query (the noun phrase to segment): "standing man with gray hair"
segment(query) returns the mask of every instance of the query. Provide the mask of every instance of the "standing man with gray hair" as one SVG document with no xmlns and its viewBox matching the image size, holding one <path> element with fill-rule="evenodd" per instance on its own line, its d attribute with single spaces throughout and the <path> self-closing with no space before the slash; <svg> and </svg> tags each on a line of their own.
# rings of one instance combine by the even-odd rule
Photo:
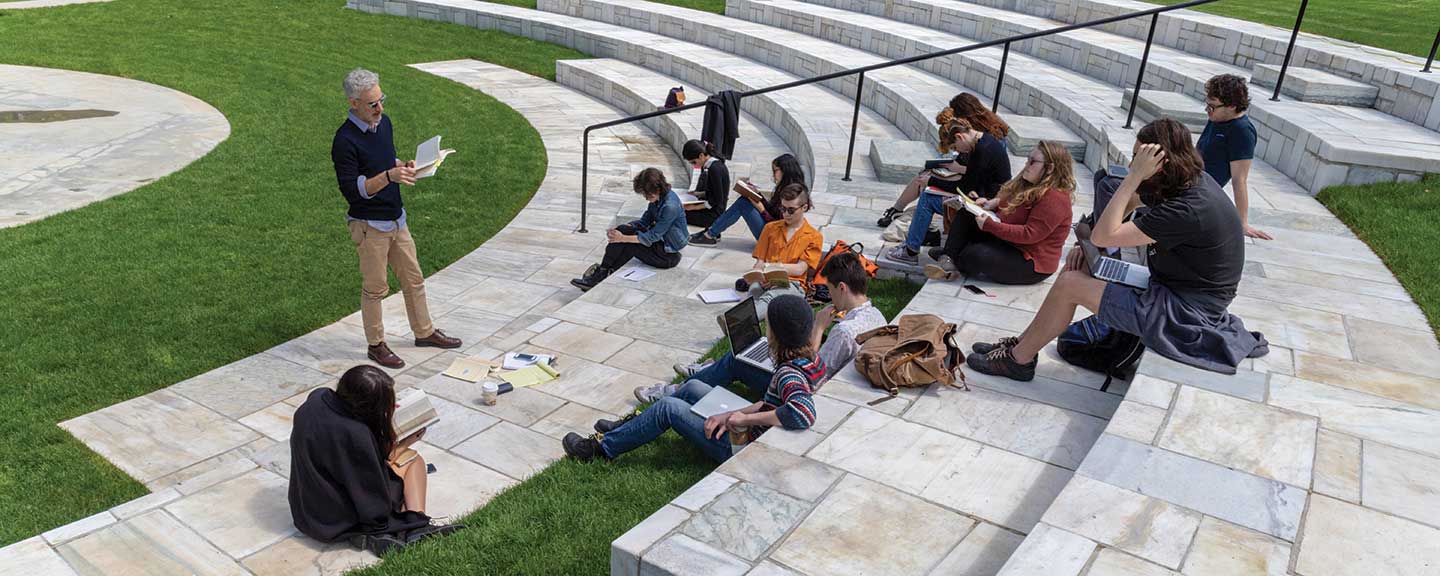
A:
<svg viewBox="0 0 1440 576">
<path fill-rule="evenodd" d="M 347 224 L 358 253 L 362 276 L 361 309 L 369 359 L 387 368 L 400 369 L 406 364 L 386 345 L 381 301 L 388 293 L 387 264 L 394 272 L 402 288 L 409 323 L 415 337 L 415 345 L 457 349 L 463 343 L 433 327 L 426 301 L 423 275 L 419 266 L 414 242 L 409 232 L 399 186 L 415 184 L 415 162 L 401 162 L 396 155 L 390 118 L 384 114 L 385 97 L 374 72 L 357 68 L 345 76 L 344 88 L 349 104 L 349 116 L 336 132 L 332 144 L 332 158 L 340 192 L 348 203 Z"/>
</svg>

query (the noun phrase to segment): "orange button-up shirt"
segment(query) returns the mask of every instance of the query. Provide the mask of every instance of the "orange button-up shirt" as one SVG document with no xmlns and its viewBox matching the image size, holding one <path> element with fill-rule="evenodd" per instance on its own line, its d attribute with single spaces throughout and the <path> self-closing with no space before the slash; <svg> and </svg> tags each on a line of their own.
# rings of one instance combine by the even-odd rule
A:
<svg viewBox="0 0 1440 576">
<path fill-rule="evenodd" d="M 763 262 L 789 264 L 805 262 L 812 271 L 818 268 L 822 254 L 823 237 L 821 233 L 805 221 L 797 232 L 787 241 L 786 236 L 786 224 L 783 219 L 768 223 L 764 227 L 752 255 Z M 792 280 L 804 284 L 805 278 L 792 276 Z"/>
</svg>

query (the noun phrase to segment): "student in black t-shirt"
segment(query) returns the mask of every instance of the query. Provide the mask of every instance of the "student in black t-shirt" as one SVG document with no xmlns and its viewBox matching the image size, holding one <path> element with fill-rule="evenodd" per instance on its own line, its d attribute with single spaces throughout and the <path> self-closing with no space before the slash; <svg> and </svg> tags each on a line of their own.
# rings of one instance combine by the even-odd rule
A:
<svg viewBox="0 0 1440 576">
<path fill-rule="evenodd" d="M 702 208 L 686 209 L 686 218 L 688 225 L 708 228 L 728 208 L 728 199 L 731 189 L 730 175 L 724 159 L 719 156 L 713 144 L 697 140 L 689 140 L 682 146 L 682 157 L 693 167 L 701 171 L 693 193 L 698 198 L 707 202 L 709 207 Z"/>
<path fill-rule="evenodd" d="M 1058 278 L 1035 317 L 1022 334 L 993 344 L 978 343 L 966 362 L 972 370 L 1024 381 L 1033 379 L 1038 352 L 1067 328 L 1078 305 L 1095 312 L 1101 322 L 1115 329 L 1140 336 L 1146 348 L 1177 361 L 1231 375 L 1241 360 L 1269 352 L 1262 335 L 1246 331 L 1241 319 L 1226 312 L 1241 277 L 1245 252 L 1242 226 L 1235 210 L 1213 179 L 1203 171 L 1203 160 L 1191 143 L 1191 132 L 1176 120 L 1162 118 L 1139 130 L 1129 173 L 1095 224 L 1091 239 L 1099 247 L 1147 246 L 1151 283 L 1145 290 L 1092 278 L 1079 250 L 1072 249 L 1064 272 Z M 1143 204 L 1148 209 L 1127 223 L 1123 218 Z"/>
<path fill-rule="evenodd" d="M 1266 232 L 1249 226 L 1248 219 L 1249 195 L 1249 174 L 1257 142 L 1256 128 L 1246 114 L 1249 104 L 1248 90 L 1245 80 L 1233 74 L 1222 74 L 1209 79 L 1205 84 L 1206 94 L 1205 107 L 1208 121 L 1196 145 L 1204 160 L 1204 170 L 1222 188 L 1233 179 L 1234 201 L 1245 235 L 1254 238 L 1269 240 L 1273 238 Z"/>
</svg>

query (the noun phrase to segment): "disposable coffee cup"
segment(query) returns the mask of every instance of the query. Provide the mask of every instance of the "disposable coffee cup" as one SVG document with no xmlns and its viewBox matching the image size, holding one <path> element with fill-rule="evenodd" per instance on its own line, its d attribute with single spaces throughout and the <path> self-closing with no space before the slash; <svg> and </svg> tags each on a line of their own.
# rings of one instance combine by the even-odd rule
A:
<svg viewBox="0 0 1440 576">
<path fill-rule="evenodd" d="M 499 389 L 498 385 L 493 382 L 486 382 L 482 384 L 482 402 L 486 405 L 493 406 L 498 403 Z"/>
<path fill-rule="evenodd" d="M 730 443 L 732 448 L 732 453 L 738 453 L 749 441 L 749 431 L 748 427 L 738 426 L 732 429 L 728 434 Z"/>
</svg>

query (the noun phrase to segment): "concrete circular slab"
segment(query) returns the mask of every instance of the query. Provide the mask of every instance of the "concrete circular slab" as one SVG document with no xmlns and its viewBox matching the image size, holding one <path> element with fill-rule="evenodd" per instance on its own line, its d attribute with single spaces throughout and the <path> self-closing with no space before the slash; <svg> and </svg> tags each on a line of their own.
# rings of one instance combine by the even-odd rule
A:
<svg viewBox="0 0 1440 576">
<path fill-rule="evenodd" d="M 45 68 L 0 65 L 0 228 L 20 225 L 132 190 L 182 168 L 210 151 L 230 134 L 229 123 L 219 111 L 199 99 L 165 87 L 118 77 Z"/>
</svg>

